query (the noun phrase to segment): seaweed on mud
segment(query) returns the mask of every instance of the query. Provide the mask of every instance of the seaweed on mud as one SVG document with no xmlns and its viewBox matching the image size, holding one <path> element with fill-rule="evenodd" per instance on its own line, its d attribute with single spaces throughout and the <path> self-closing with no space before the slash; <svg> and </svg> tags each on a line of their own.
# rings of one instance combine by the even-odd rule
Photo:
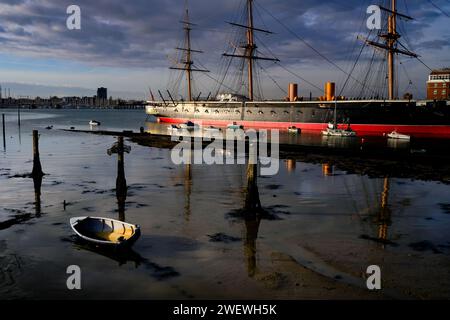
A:
<svg viewBox="0 0 450 320">
<path fill-rule="evenodd" d="M 410 246 L 413 250 L 421 252 L 431 251 L 435 254 L 442 254 L 442 251 L 437 248 L 433 243 L 427 240 L 422 241 L 409 244 L 409 248 Z"/>
<path fill-rule="evenodd" d="M 443 213 L 448 214 L 450 214 L 450 203 L 439 203 L 438 206 L 439 204 L 440 208 L 443 212 Z"/>
<path fill-rule="evenodd" d="M 364 234 L 359 236 L 360 239 L 369 240 L 378 243 L 386 245 L 390 245 L 395 247 L 399 245 L 391 240 L 374 237 L 367 235 Z"/>
<path fill-rule="evenodd" d="M 241 209 L 236 209 L 232 210 L 226 214 L 226 218 L 235 220 L 238 219 L 245 219 L 248 214 L 252 214 L 247 211 L 247 210 L 240 208 Z M 282 220 L 282 218 L 278 216 L 277 212 L 272 212 L 262 209 L 258 214 L 259 217 L 264 220 L 274 221 L 278 220 Z"/>
<path fill-rule="evenodd" d="M 104 194 L 108 192 L 109 192 L 109 190 L 99 189 L 87 189 L 82 191 L 82 194 L 87 194 L 91 193 L 96 194 Z"/>
<path fill-rule="evenodd" d="M 269 190 L 277 190 L 283 187 L 281 186 L 283 185 L 273 184 L 268 184 L 270 185 L 266 185 L 265 188 Z"/>
<path fill-rule="evenodd" d="M 211 239 L 208 241 L 212 242 L 216 242 L 231 243 L 240 241 L 243 239 L 236 237 L 230 236 L 223 233 L 215 233 L 217 234 L 209 235 L 207 236 Z"/>
<path fill-rule="evenodd" d="M 32 174 L 30 173 L 21 173 L 23 174 L 19 174 L 9 175 L 8 178 L 32 178 Z"/>
<path fill-rule="evenodd" d="M 282 214 L 286 215 L 290 215 L 291 213 L 290 211 L 284 210 L 279 210 L 282 209 L 289 208 L 289 206 L 285 205 L 273 205 L 271 206 L 265 207 L 265 209 L 270 211 L 274 214 L 278 215 Z"/>
<path fill-rule="evenodd" d="M 15 225 L 25 223 L 35 217 L 36 216 L 32 214 L 21 210 L 13 209 L 7 209 L 6 207 L 5 211 L 13 213 L 9 218 L 8 220 L 2 221 L 0 223 L 0 230 L 4 230 L 9 228 Z"/>
</svg>

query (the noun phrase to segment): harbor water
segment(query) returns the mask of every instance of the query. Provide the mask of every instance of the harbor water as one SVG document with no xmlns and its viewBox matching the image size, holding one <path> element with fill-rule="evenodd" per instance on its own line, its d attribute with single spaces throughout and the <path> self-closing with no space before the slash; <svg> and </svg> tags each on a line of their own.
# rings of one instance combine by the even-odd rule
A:
<svg viewBox="0 0 450 320">
<path fill-rule="evenodd" d="M 247 185 L 247 165 L 175 165 L 171 160 L 170 149 L 142 146 L 125 139 L 132 151 L 125 155 L 125 173 L 128 186 L 124 213 L 119 207 L 116 196 L 117 155 L 108 155 L 107 150 L 117 141 L 116 137 L 60 129 L 90 130 L 88 122 L 93 119 L 100 121 L 102 130 L 133 130 L 137 133 L 141 127 L 158 132 L 167 132 L 164 124 L 145 124 L 146 116 L 142 110 L 22 110 L 20 127 L 15 109 L 1 110 L 6 116 L 6 148 L 0 152 L 0 299 L 302 299 L 381 299 L 400 298 L 413 299 L 450 298 L 450 186 L 440 181 L 393 178 L 387 173 L 376 177 L 348 172 L 329 164 L 281 160 L 278 175 L 258 177 L 257 184 L 263 215 L 249 219 L 242 215 Z M 80 242 L 69 225 L 69 218 L 78 216 L 99 216 L 124 220 L 141 226 L 141 236 L 132 249 L 125 252 L 106 250 Z M 40 192 L 36 192 L 30 173 L 32 169 L 32 130 L 39 130 L 40 155 L 44 176 Z M 380 266 L 383 290 L 367 290 L 367 268 L 372 265 Z M 81 290 L 68 290 L 66 283 L 70 264 L 81 268 Z M 322 137 L 304 135 L 301 139 L 321 144 Z"/>
</svg>

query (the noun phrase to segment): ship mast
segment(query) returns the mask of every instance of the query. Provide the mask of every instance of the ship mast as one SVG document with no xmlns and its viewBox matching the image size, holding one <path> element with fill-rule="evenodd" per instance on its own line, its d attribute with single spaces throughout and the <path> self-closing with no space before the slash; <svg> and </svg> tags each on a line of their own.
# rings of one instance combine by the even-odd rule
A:
<svg viewBox="0 0 450 320">
<path fill-rule="evenodd" d="M 275 61 L 279 62 L 279 59 L 274 58 L 262 57 L 255 55 L 257 47 L 254 40 L 254 31 L 262 32 L 268 34 L 272 34 L 272 32 L 258 28 L 254 28 L 253 17 L 253 0 L 247 0 L 247 25 L 229 22 L 230 25 L 247 29 L 246 32 L 246 37 L 247 41 L 245 45 L 240 47 L 245 50 L 243 54 L 232 54 L 224 53 L 223 56 L 230 57 L 234 57 L 241 58 L 247 60 L 248 70 L 248 97 L 250 101 L 254 101 L 254 84 L 253 69 L 255 60 L 262 60 Z"/>
<path fill-rule="evenodd" d="M 205 70 L 201 69 L 193 68 L 194 63 L 192 59 L 192 53 L 204 53 L 199 50 L 193 50 L 191 47 L 191 34 L 192 26 L 195 26 L 195 24 L 191 23 L 189 19 L 189 12 L 186 7 L 186 12 L 184 20 L 179 22 L 183 24 L 183 28 L 185 32 L 185 47 L 175 49 L 184 52 L 184 56 L 180 62 L 181 66 L 170 67 L 170 69 L 177 70 L 181 70 L 186 72 L 186 76 L 188 87 L 187 86 L 188 101 L 193 101 L 192 94 L 192 84 L 193 80 L 192 75 L 193 72 L 209 72 L 209 70 Z"/>
<path fill-rule="evenodd" d="M 247 0 L 248 14 L 248 22 L 247 39 L 247 43 L 246 50 L 248 58 L 247 57 L 248 63 L 248 82 L 249 98 L 252 102 L 254 98 L 253 85 L 253 59 L 250 57 L 253 57 L 253 53 L 256 48 L 254 43 L 253 26 L 253 0 Z"/>
<path fill-rule="evenodd" d="M 397 33 L 397 16 L 406 20 L 413 20 L 413 18 L 403 14 L 397 12 L 396 0 L 391 0 L 391 7 L 390 9 L 380 6 L 380 9 L 388 13 L 388 24 L 387 33 L 383 34 L 379 34 L 379 37 L 385 39 L 385 43 L 380 43 L 366 39 L 363 40 L 368 44 L 372 46 L 386 50 L 388 55 L 387 64 L 388 62 L 388 97 L 390 101 L 396 99 L 395 80 L 396 73 L 395 66 L 395 54 L 401 54 L 412 57 L 418 58 L 418 55 L 408 50 L 399 49 L 397 46 L 398 40 L 400 39 L 401 35 Z"/>
<path fill-rule="evenodd" d="M 396 13 L 396 0 L 391 0 L 391 9 L 392 13 L 388 19 L 388 35 L 386 38 L 388 49 L 388 96 L 390 100 L 395 99 L 395 92 L 394 88 L 395 76 L 395 61 L 394 50 L 396 42 L 400 36 L 397 34 L 396 25 L 397 20 Z"/>
</svg>

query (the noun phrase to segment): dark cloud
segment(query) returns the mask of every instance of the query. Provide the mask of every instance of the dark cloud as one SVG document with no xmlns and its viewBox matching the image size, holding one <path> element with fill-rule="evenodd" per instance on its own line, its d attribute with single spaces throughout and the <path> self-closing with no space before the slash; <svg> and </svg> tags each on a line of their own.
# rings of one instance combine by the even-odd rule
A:
<svg viewBox="0 0 450 320">
<path fill-rule="evenodd" d="M 133 68 L 166 67 L 169 63 L 167 56 L 173 54 L 173 48 L 179 45 L 182 39 L 182 30 L 179 21 L 183 19 L 184 1 L 178 0 L 76 0 L 0 0 L 0 44 L 2 52 L 25 55 L 35 57 L 65 59 L 99 66 Z M 258 41 L 261 54 L 271 56 L 273 51 L 285 64 L 318 64 L 323 69 L 325 61 L 305 44 L 304 40 L 324 55 L 341 64 L 349 60 L 358 49 L 357 34 L 368 34 L 365 28 L 366 8 L 375 1 L 363 0 L 328 0 L 324 1 L 310 0 L 257 0 L 255 4 L 255 19 L 258 27 L 272 29 L 276 34 L 269 36 L 258 34 Z M 244 2 L 240 0 L 189 0 L 191 20 L 198 24 L 193 31 L 194 46 L 205 51 L 201 61 L 212 70 L 218 65 L 222 53 L 233 38 L 225 21 L 241 21 Z M 399 4 L 400 10 L 415 17 L 415 21 L 405 23 L 399 22 L 401 31 L 408 31 L 401 41 L 418 49 L 442 49 L 448 46 L 448 39 L 437 40 L 426 33 L 443 14 L 428 5 L 426 1 L 412 0 Z M 82 14 L 82 30 L 71 31 L 66 28 L 66 8 L 72 4 L 80 5 Z M 448 2 L 434 1 L 450 12 Z M 288 27 L 290 31 L 273 19 L 272 14 Z"/>
</svg>

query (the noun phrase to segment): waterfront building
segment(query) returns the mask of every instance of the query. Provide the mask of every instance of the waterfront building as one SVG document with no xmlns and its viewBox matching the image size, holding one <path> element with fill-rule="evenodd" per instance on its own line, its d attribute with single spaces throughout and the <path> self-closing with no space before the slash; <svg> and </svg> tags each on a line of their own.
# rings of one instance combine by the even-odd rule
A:
<svg viewBox="0 0 450 320">
<path fill-rule="evenodd" d="M 430 73 L 427 83 L 427 99 L 432 100 L 450 100 L 450 68 L 444 68 L 446 69 L 434 70 Z"/>
</svg>

